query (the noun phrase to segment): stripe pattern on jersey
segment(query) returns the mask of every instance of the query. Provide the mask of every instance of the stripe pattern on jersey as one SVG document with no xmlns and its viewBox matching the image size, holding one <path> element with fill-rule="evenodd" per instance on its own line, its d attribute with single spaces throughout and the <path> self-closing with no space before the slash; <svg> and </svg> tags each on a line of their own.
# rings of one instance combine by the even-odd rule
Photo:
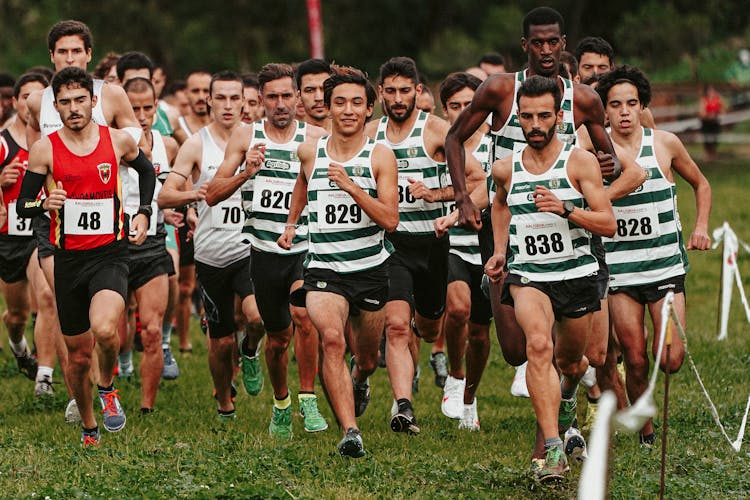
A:
<svg viewBox="0 0 750 500">
<path fill-rule="evenodd" d="M 329 164 L 334 161 L 327 153 L 328 135 L 318 140 L 315 164 L 309 180 L 307 196 L 309 211 L 309 249 L 305 263 L 305 267 L 327 269 L 343 274 L 365 271 L 383 263 L 393 251 L 391 243 L 384 238 L 384 230 L 371 220 L 349 195 L 328 179 Z M 351 180 L 373 198 L 377 198 L 377 188 L 372 167 L 372 155 L 376 142 L 369 138 L 362 150 L 349 161 L 336 163 L 342 164 Z"/>
<path fill-rule="evenodd" d="M 685 274 L 688 267 L 687 254 L 683 243 L 679 216 L 676 203 L 676 185 L 666 179 L 658 164 L 655 149 L 655 132 L 651 129 L 643 128 L 641 148 L 635 161 L 647 172 L 647 180 L 632 193 L 612 203 L 618 226 L 615 238 L 603 238 L 606 254 L 606 260 L 610 273 L 610 283 L 612 287 L 645 285 L 654 283 Z"/>
<path fill-rule="evenodd" d="M 445 203 L 441 201 L 435 202 L 414 199 L 410 194 L 408 178 L 413 178 L 422 181 L 428 189 L 434 189 L 441 188 L 447 178 L 447 168 L 445 162 L 437 162 L 428 156 L 424 141 L 424 134 L 429 114 L 420 110 L 412 130 L 401 143 L 392 143 L 386 136 L 388 117 L 384 116 L 379 123 L 376 135 L 376 141 L 386 146 L 393 151 L 397 161 L 398 170 L 399 208 L 399 223 L 395 232 L 415 235 L 422 234 L 434 234 L 434 221 L 445 214 Z"/>
<path fill-rule="evenodd" d="M 296 130 L 292 139 L 284 144 L 274 143 L 265 132 L 266 119 L 253 122 L 253 134 L 249 149 L 260 143 L 265 144 L 265 161 L 258 172 L 245 183 L 241 189 L 243 207 L 246 214 L 246 222 L 242 232 L 248 233 L 251 244 L 255 250 L 277 254 L 297 254 L 307 251 L 307 209 L 301 215 L 291 249 L 287 250 L 280 248 L 276 242 L 284 231 L 291 202 L 291 194 L 300 169 L 301 163 L 297 154 L 298 147 L 306 140 L 306 123 L 296 120 Z"/>
<path fill-rule="evenodd" d="M 598 264 L 591 250 L 591 233 L 554 213 L 538 212 L 533 199 L 533 194 L 537 185 L 547 186 L 561 201 L 571 200 L 578 208 L 586 209 L 586 203 L 582 194 L 574 188 L 567 174 L 567 163 L 574 146 L 565 143 L 553 166 L 543 173 L 537 175 L 529 173 L 523 165 L 522 158 L 524 147 L 514 151 L 512 159 L 512 176 L 507 200 L 511 215 L 509 234 L 511 256 L 508 260 L 509 271 L 531 281 L 546 282 L 566 280 L 583 277 L 597 272 Z M 566 243 L 572 244 L 572 248 L 567 247 Z M 522 254 L 526 255 L 525 259 L 520 258 Z M 569 240 L 565 236 L 569 232 Z M 528 233 L 523 235 L 522 230 Z"/>
</svg>

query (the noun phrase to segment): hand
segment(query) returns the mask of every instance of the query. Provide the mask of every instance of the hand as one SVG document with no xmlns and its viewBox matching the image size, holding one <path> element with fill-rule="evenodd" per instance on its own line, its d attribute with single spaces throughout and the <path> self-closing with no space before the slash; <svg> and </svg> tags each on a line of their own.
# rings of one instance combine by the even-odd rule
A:
<svg viewBox="0 0 750 500">
<path fill-rule="evenodd" d="M 458 211 L 458 216 L 457 225 L 469 230 L 479 231 L 482 226 L 481 217 L 481 213 L 478 208 L 474 205 L 473 201 L 468 196 L 459 201 L 456 202 L 456 207 Z"/>
<path fill-rule="evenodd" d="M 265 160 L 265 154 L 266 144 L 260 143 L 254 146 L 246 152 L 245 159 L 245 172 L 248 178 L 256 174 L 260 169 Z"/>
<path fill-rule="evenodd" d="M 208 182 L 204 182 L 199 189 L 194 191 L 194 197 L 195 197 L 194 201 L 201 201 L 205 200 L 208 188 Z"/>
<path fill-rule="evenodd" d="M 14 162 L 5 166 L 0 173 L 0 187 L 5 188 L 11 186 L 17 182 L 20 175 L 20 168 L 23 168 L 23 164 L 19 162 Z"/>
<path fill-rule="evenodd" d="M 355 186 L 355 184 L 348 175 L 344 167 L 338 163 L 330 162 L 328 169 L 328 177 L 329 181 L 333 182 L 342 190 L 348 193 L 351 193 Z"/>
<path fill-rule="evenodd" d="M 455 211 L 450 214 L 442 217 L 437 218 L 434 223 L 435 234 L 439 238 L 443 237 L 444 235 L 448 233 L 449 229 L 455 225 L 457 218 L 457 211 Z"/>
<path fill-rule="evenodd" d="M 505 254 L 499 253 L 491 256 L 488 260 L 484 267 L 485 271 L 491 282 L 496 283 L 501 282 L 503 275 L 503 271 L 506 261 Z"/>
<path fill-rule="evenodd" d="M 52 190 L 47 198 L 43 201 L 42 206 L 45 210 L 60 210 L 64 205 L 64 203 L 67 198 L 67 192 L 63 188 L 62 182 L 58 180 L 56 188 Z"/>
<path fill-rule="evenodd" d="M 293 239 L 296 233 L 295 227 L 292 225 L 287 225 L 284 231 L 281 235 L 277 240 L 277 245 L 282 248 L 286 250 L 290 250 L 291 248 Z"/>
<path fill-rule="evenodd" d="M 422 199 L 428 202 L 432 202 L 437 201 L 436 199 L 437 197 L 434 191 L 426 187 L 426 185 L 421 181 L 417 181 L 412 178 L 406 178 L 410 184 L 409 189 L 412 196 L 417 199 Z"/>
<path fill-rule="evenodd" d="M 534 201 L 539 212 L 547 212 L 562 216 L 565 211 L 563 207 L 563 202 L 560 200 L 545 186 L 537 185 L 534 194 Z"/>
<path fill-rule="evenodd" d="M 695 229 L 691 235 L 687 246 L 687 250 L 706 250 L 710 249 L 711 244 L 711 240 L 706 230 L 700 229 L 702 230 Z"/>
<path fill-rule="evenodd" d="M 144 214 L 136 214 L 131 220 L 129 242 L 136 245 L 141 245 L 146 239 L 149 222 L 148 217 Z"/>
<path fill-rule="evenodd" d="M 185 216 L 180 212 L 170 209 L 163 209 L 164 218 L 165 222 L 177 228 L 184 227 Z"/>
<path fill-rule="evenodd" d="M 601 151 L 597 151 L 596 156 L 600 166 L 602 177 L 609 181 L 613 181 L 620 175 L 622 168 L 621 163 L 612 154 Z"/>
</svg>

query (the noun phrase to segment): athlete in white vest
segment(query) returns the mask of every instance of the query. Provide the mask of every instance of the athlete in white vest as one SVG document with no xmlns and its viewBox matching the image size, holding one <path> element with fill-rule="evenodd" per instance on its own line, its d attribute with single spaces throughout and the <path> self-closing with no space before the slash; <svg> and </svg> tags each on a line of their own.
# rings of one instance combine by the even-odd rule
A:
<svg viewBox="0 0 750 500">
<path fill-rule="evenodd" d="M 231 419 L 235 417 L 232 393 L 232 380 L 236 363 L 235 314 L 235 294 L 240 297 L 243 316 L 247 322 L 257 323 L 260 319 L 255 317 L 249 306 L 253 290 L 250 274 L 250 249 L 242 240 L 241 231 L 245 220 L 238 191 L 219 205 L 209 206 L 205 201 L 206 191 L 224 157 L 225 148 L 233 130 L 239 126 L 243 102 L 241 78 L 233 72 L 225 71 L 216 74 L 211 78 L 208 101 L 213 119 L 212 123 L 202 128 L 183 144 L 159 195 L 158 201 L 160 208 L 181 206 L 191 203 L 197 203 L 198 221 L 194 231 L 196 269 L 208 322 L 209 346 L 209 365 L 213 380 L 219 419 Z M 185 189 L 188 178 L 192 181 L 192 189 Z"/>
<path fill-rule="evenodd" d="M 539 481 L 558 480 L 569 469 L 560 434 L 572 426 L 575 415 L 575 390 L 588 365 L 584 352 L 592 326 L 593 312 L 601 307 L 596 279 L 599 266 L 592 249 L 591 233 L 611 236 L 615 231 L 615 221 L 609 201 L 604 191 L 596 158 L 591 154 L 559 140 L 556 131 L 563 114 L 560 108 L 561 91 L 556 81 L 540 76 L 531 76 L 521 85 L 518 92 L 518 118 L 528 145 L 493 165 L 492 174 L 497 189 L 492 208 L 494 253 L 485 266 L 485 271 L 493 282 L 500 282 L 507 267 L 502 300 L 514 306 L 516 319 L 525 336 L 528 361 L 526 381 L 544 442 L 545 461 L 534 471 Z M 552 361 L 553 354 L 562 375 L 561 380 Z M 551 332 L 557 323 L 557 336 L 554 345 Z M 506 256 L 508 244 L 511 252 Z"/>
<path fill-rule="evenodd" d="M 282 249 L 275 242 L 284 231 L 294 185 L 300 166 L 297 149 L 308 137 L 319 138 L 325 130 L 296 121 L 293 116 L 296 93 L 293 68 L 285 64 L 267 64 L 259 73 L 260 94 L 267 118 L 235 131 L 227 147 L 225 158 L 207 192 L 208 204 L 217 204 L 240 188 L 247 220 L 245 228 L 246 236 L 252 246 L 252 264 L 251 269 L 259 312 L 268 335 L 264 352 L 274 393 L 274 404 L 269 429 L 272 436 L 289 439 L 292 433 L 291 404 L 287 382 L 287 348 L 294 331 L 296 356 L 299 368 L 300 388 L 298 398 L 306 432 L 324 431 L 329 425 L 319 413 L 314 388 L 318 362 L 318 335 L 308 317 L 304 307 L 289 306 L 289 294 L 302 285 L 304 260 L 307 253 L 306 216 L 290 249 Z M 263 331 L 257 331 L 255 336 L 248 335 L 241 348 L 243 381 L 258 365 L 257 352 Z M 246 167 L 238 171 L 244 161 Z"/>
</svg>

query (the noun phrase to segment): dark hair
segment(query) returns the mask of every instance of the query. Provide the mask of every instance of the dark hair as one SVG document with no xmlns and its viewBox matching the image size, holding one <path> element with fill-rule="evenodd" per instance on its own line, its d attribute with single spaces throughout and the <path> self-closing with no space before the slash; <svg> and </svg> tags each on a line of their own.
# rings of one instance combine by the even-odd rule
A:
<svg viewBox="0 0 750 500">
<path fill-rule="evenodd" d="M 567 51 L 562 51 L 560 58 L 560 62 L 561 66 L 560 75 L 567 78 L 572 79 L 578 74 L 578 60 L 572 53 Z M 565 71 L 561 71 L 564 67 Z"/>
<path fill-rule="evenodd" d="M 117 62 L 121 56 L 119 54 L 110 51 L 98 62 L 95 69 L 93 73 L 94 78 L 100 79 L 104 79 L 107 75 L 110 69 L 117 64 Z"/>
<path fill-rule="evenodd" d="M 504 57 L 500 54 L 496 52 L 490 52 L 482 55 L 477 64 L 480 67 L 482 63 L 486 63 L 494 65 L 505 65 L 505 61 Z"/>
<path fill-rule="evenodd" d="M 54 71 L 50 67 L 41 65 L 37 65 L 27 69 L 25 72 L 28 73 L 37 73 L 42 74 L 49 82 L 54 75 Z"/>
<path fill-rule="evenodd" d="M 241 75 L 243 84 L 243 88 L 253 88 L 259 91 L 259 84 L 258 77 L 256 73 L 245 73 Z"/>
<path fill-rule="evenodd" d="M 576 58 L 580 61 L 583 54 L 586 53 L 592 53 L 607 56 L 612 65 L 614 61 L 614 51 L 611 45 L 607 41 L 600 37 L 586 37 L 581 40 L 576 47 L 575 52 Z"/>
<path fill-rule="evenodd" d="M 442 106 L 445 107 L 449 98 L 464 88 L 469 88 L 475 91 L 481 85 L 482 81 L 478 78 L 466 72 L 455 72 L 448 75 L 440 85 L 439 90 L 439 95 Z"/>
<path fill-rule="evenodd" d="M 78 86 L 81 88 L 87 89 L 93 98 L 93 79 L 87 72 L 80 68 L 76 67 L 66 67 L 55 74 L 52 80 L 51 85 L 53 90 L 53 94 L 56 100 L 58 94 L 63 86 Z"/>
<path fill-rule="evenodd" d="M 629 83 L 635 86 L 637 90 L 639 101 L 643 107 L 647 107 L 650 102 L 651 96 L 651 88 L 650 83 L 646 75 L 639 69 L 635 67 L 627 65 L 621 65 L 606 73 L 600 77 L 599 82 L 595 90 L 597 91 L 605 108 L 608 98 L 608 94 L 613 86 L 622 83 Z"/>
<path fill-rule="evenodd" d="M 331 76 L 324 81 L 324 102 L 327 107 L 330 107 L 333 90 L 338 86 L 342 84 L 351 83 L 365 87 L 366 98 L 368 107 L 373 106 L 376 99 L 376 93 L 375 89 L 368 79 L 365 73 L 355 68 L 347 66 L 343 66 L 331 65 Z"/>
<path fill-rule="evenodd" d="M 7 73 L 0 73 L 0 87 L 12 87 L 14 86 L 16 82 L 15 78 L 11 75 Z"/>
<path fill-rule="evenodd" d="M 211 76 L 210 72 L 204 69 L 196 69 L 189 71 L 186 75 L 184 80 L 186 87 L 184 88 L 187 88 L 187 82 L 190 77 L 194 75 L 206 75 Z"/>
<path fill-rule="evenodd" d="M 553 95 L 555 106 L 555 114 L 560 110 L 561 104 L 562 92 L 556 79 L 546 77 L 538 75 L 533 75 L 524 80 L 520 86 L 517 95 L 517 105 L 520 105 L 520 101 L 521 97 L 539 97 L 548 94 Z"/>
<path fill-rule="evenodd" d="M 265 85 L 269 82 L 287 77 L 291 78 L 294 89 L 297 90 L 294 70 L 291 65 L 280 63 L 270 63 L 265 65 L 264 65 L 258 75 L 259 89 L 262 92 Z"/>
<path fill-rule="evenodd" d="M 49 81 L 43 74 L 34 72 L 28 72 L 23 74 L 19 77 L 15 83 L 14 88 L 14 97 L 18 98 L 20 94 L 21 88 L 28 83 L 33 82 L 39 82 L 45 87 L 49 86 Z"/>
<path fill-rule="evenodd" d="M 242 80 L 240 76 L 235 72 L 230 70 L 224 70 L 216 73 L 212 75 L 209 87 L 209 95 L 213 95 L 213 86 L 214 82 L 221 81 L 237 81 L 242 87 Z"/>
<path fill-rule="evenodd" d="M 163 90 L 162 94 L 162 98 L 168 96 L 173 95 L 180 91 L 186 91 L 186 84 L 185 80 L 176 80 L 167 84 Z"/>
<path fill-rule="evenodd" d="M 149 78 L 152 76 L 154 68 L 154 64 L 150 58 L 142 52 L 131 51 L 122 55 L 116 63 L 116 69 L 118 78 L 122 81 L 127 70 L 136 69 L 148 69 L 149 73 Z"/>
<path fill-rule="evenodd" d="M 148 79 L 143 77 L 136 77 L 131 79 L 130 79 L 124 84 L 123 88 L 126 93 L 131 92 L 137 93 L 146 91 L 150 90 L 153 94 L 156 100 L 156 94 L 155 89 L 152 82 Z"/>
<path fill-rule="evenodd" d="M 87 25 L 82 22 L 75 20 L 65 20 L 57 23 L 51 27 L 47 38 L 49 51 L 53 53 L 57 41 L 64 36 L 79 36 L 83 41 L 85 50 L 88 51 L 93 47 L 93 37 Z"/>
<path fill-rule="evenodd" d="M 559 27 L 561 35 L 564 33 L 564 22 L 563 18 L 559 12 L 549 7 L 537 7 L 527 13 L 523 20 L 523 31 L 524 37 L 529 37 L 529 29 L 532 25 L 536 26 L 557 24 Z"/>
<path fill-rule="evenodd" d="M 308 59 L 298 64 L 296 68 L 295 75 L 297 88 L 301 88 L 301 80 L 304 75 L 311 74 L 320 74 L 324 73 L 329 74 L 331 73 L 331 64 L 323 59 Z"/>
<path fill-rule="evenodd" d="M 411 79 L 415 86 L 420 82 L 420 78 L 415 61 L 408 57 L 401 56 L 397 57 L 394 57 L 385 62 L 380 68 L 378 84 L 382 85 L 385 79 L 392 76 L 400 76 Z"/>
</svg>

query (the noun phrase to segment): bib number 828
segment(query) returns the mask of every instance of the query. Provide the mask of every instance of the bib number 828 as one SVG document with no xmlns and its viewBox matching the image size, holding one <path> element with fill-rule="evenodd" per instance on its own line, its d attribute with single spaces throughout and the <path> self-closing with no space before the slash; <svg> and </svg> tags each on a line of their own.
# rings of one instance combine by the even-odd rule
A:
<svg viewBox="0 0 750 500">
<path fill-rule="evenodd" d="M 563 253 L 564 247 L 561 233 L 555 232 L 548 235 L 548 234 L 529 235 L 525 237 L 524 242 L 527 255 L 532 256 L 539 254 L 544 255 L 551 253 Z"/>
<path fill-rule="evenodd" d="M 617 219 L 617 234 L 619 237 L 636 236 L 644 235 L 645 236 L 651 235 L 653 231 L 650 217 L 643 217 L 639 219 L 635 218 L 627 219 Z"/>
</svg>

